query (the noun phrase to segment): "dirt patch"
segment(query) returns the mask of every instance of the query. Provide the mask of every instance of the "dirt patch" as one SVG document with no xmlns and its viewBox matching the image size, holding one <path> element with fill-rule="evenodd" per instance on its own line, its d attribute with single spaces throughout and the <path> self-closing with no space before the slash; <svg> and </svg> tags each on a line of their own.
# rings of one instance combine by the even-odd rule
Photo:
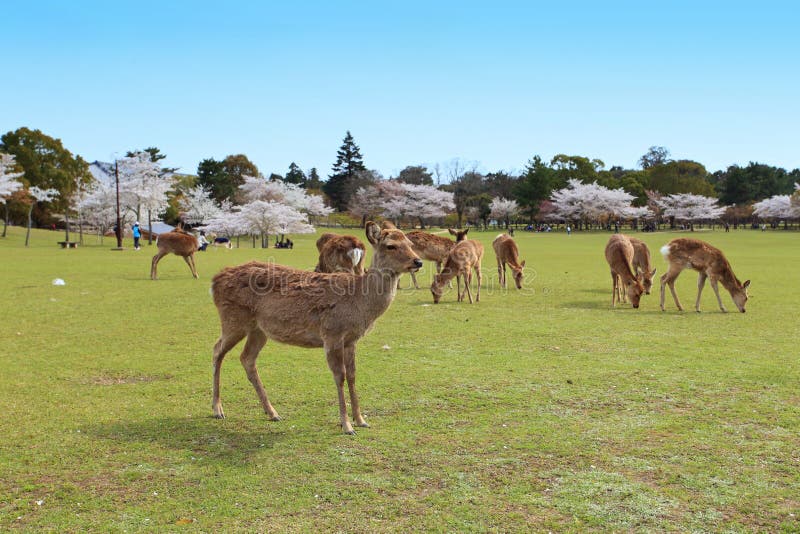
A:
<svg viewBox="0 0 800 534">
<path fill-rule="evenodd" d="M 137 374 L 115 373 L 102 373 L 102 374 L 82 379 L 82 383 L 94 385 L 109 386 L 127 384 L 136 384 L 147 383 L 162 380 L 168 380 L 174 377 L 171 375 L 151 375 Z"/>
</svg>

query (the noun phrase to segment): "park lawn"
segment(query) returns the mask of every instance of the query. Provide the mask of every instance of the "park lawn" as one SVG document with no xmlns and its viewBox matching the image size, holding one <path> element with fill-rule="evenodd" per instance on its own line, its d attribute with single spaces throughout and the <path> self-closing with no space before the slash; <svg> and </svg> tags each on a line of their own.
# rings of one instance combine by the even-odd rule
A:
<svg viewBox="0 0 800 534">
<path fill-rule="evenodd" d="M 2 419 L 0 423 L 0 530 L 103 531 L 390 531 L 781 530 L 800 531 L 800 367 L 798 363 L 800 234 L 787 232 L 694 232 L 726 252 L 739 278 L 753 280 L 747 314 L 720 313 L 710 287 L 703 294 L 703 313 L 677 312 L 668 294 L 666 314 L 658 308 L 658 283 L 636 311 L 627 304 L 611 310 L 611 279 L 602 253 L 608 233 L 516 234 L 527 267 L 524 291 L 499 289 L 491 241 L 498 232 L 470 232 L 485 245 L 483 290 L 479 304 L 457 303 L 452 290 L 434 307 L 429 290 L 431 264 L 420 277 L 422 290 L 401 289 L 393 305 L 358 346 L 359 390 L 364 413 L 372 427 L 346 437 L 339 429 L 335 388 L 322 352 L 268 343 L 259 360 L 262 380 L 283 422 L 268 422 L 233 350 L 223 366 L 222 394 L 227 420 L 211 419 L 211 349 L 218 334 L 218 318 L 209 294 L 209 280 L 221 267 L 259 258 L 311 269 L 316 261 L 315 236 L 297 236 L 295 250 L 222 249 L 198 254 L 199 281 L 178 257 L 162 259 L 157 283 L 148 279 L 154 246 L 111 252 L 112 240 L 68 251 L 56 248 L 63 234 L 34 230 L 30 249 L 23 247 L 24 230 L 13 227 L 0 243 L 0 287 L 5 303 L 0 329 Z M 676 285 L 685 308 L 693 309 L 697 276 L 686 270 Z M 660 276 L 666 267 L 657 249 L 679 233 L 639 234 L 649 244 Z M 66 287 L 52 286 L 53 278 L 65 279 Z M 726 292 L 722 293 L 729 310 L 736 309 Z"/>
</svg>

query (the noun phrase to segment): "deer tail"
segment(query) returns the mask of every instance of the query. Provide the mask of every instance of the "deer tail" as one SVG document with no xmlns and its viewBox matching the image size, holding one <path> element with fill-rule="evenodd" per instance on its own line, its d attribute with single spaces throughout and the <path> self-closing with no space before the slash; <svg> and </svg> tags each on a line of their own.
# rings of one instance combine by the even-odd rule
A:
<svg viewBox="0 0 800 534">
<path fill-rule="evenodd" d="M 670 252 L 670 248 L 669 244 L 665 244 L 665 245 L 661 247 L 660 251 L 665 260 L 667 260 Z"/>
<path fill-rule="evenodd" d="M 354 248 L 347 252 L 347 254 L 351 259 L 354 265 L 358 265 L 361 260 L 363 256 L 364 251 L 359 248 Z"/>
</svg>

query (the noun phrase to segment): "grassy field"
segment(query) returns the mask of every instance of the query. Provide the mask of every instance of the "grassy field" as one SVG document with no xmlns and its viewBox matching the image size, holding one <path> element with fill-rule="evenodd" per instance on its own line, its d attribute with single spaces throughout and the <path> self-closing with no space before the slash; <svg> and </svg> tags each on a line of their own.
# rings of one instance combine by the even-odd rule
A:
<svg viewBox="0 0 800 534">
<path fill-rule="evenodd" d="M 322 352 L 267 343 L 258 362 L 267 391 L 283 422 L 268 422 L 233 350 L 223 367 L 222 392 L 227 420 L 211 419 L 211 348 L 218 334 L 218 319 L 209 295 L 209 280 L 221 267 L 259 258 L 311 269 L 315 263 L 314 236 L 297 237 L 295 250 L 215 249 L 198 255 L 199 280 L 192 279 L 185 263 L 173 255 L 161 261 L 158 283 L 147 278 L 154 247 L 112 253 L 111 243 L 61 251 L 55 244 L 64 234 L 34 231 L 31 248 L 23 247 L 24 230 L 13 228 L 0 243 L 0 287 L 5 309 L 0 325 L 2 418 L 0 422 L 0 530 L 103 531 L 601 531 L 618 530 L 800 531 L 800 366 L 798 362 L 800 234 L 779 232 L 694 233 L 725 250 L 739 279 L 753 279 L 747 313 L 720 313 L 710 288 L 703 293 L 703 313 L 677 312 L 668 296 L 666 314 L 658 309 L 658 290 L 643 299 L 641 309 L 610 308 L 611 281 L 602 251 L 609 234 L 516 234 L 528 271 L 525 290 L 499 290 L 491 241 L 497 232 L 471 234 L 485 243 L 483 301 L 457 304 L 452 290 L 435 307 L 428 289 L 400 291 L 394 304 L 359 345 L 359 389 L 365 416 L 372 426 L 348 437 L 339 431 L 335 388 Z M 684 305 L 692 309 L 697 276 L 686 270 L 676 284 Z M 666 266 L 657 249 L 678 233 L 641 234 L 650 246 L 660 275 Z M 65 279 L 66 287 L 52 286 L 53 278 Z M 419 280 L 430 280 L 430 264 Z M 725 291 L 727 308 L 736 310 Z"/>
</svg>

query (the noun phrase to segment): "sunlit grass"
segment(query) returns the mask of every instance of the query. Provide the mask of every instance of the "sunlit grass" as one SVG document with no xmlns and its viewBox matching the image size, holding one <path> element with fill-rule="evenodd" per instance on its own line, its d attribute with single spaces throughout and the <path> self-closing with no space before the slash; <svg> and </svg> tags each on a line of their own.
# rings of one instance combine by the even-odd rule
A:
<svg viewBox="0 0 800 534">
<path fill-rule="evenodd" d="M 430 264 L 420 279 L 423 290 L 402 289 L 393 305 L 358 346 L 359 384 L 363 409 L 371 427 L 350 438 L 339 431 L 334 385 L 322 352 L 268 343 L 259 360 L 262 380 L 283 422 L 267 422 L 233 349 L 224 366 L 222 390 L 227 420 L 211 419 L 211 348 L 218 333 L 218 319 L 208 291 L 210 279 L 221 267 L 259 258 L 311 269 L 316 262 L 314 236 L 297 236 L 295 250 L 223 249 L 198 254 L 199 280 L 173 255 L 160 262 L 158 283 L 147 278 L 154 247 L 112 253 L 110 241 L 69 251 L 56 248 L 64 234 L 35 231 L 30 249 L 23 247 L 24 231 L 14 227 L 0 243 L 0 288 L 7 304 L 0 324 L 3 414 L 0 424 L 0 530 L 165 530 L 190 522 L 202 531 L 573 530 L 798 530 L 800 509 L 799 366 L 797 361 L 800 235 L 787 232 L 694 233 L 725 250 L 739 279 L 753 279 L 748 314 L 719 313 L 712 290 L 704 291 L 702 313 L 676 311 L 668 294 L 666 314 L 659 311 L 657 285 L 638 311 L 626 306 L 610 309 L 611 281 L 602 251 L 609 234 L 516 234 L 528 270 L 524 290 L 499 290 L 491 242 L 497 232 L 471 233 L 487 247 L 483 265 L 486 280 L 479 304 L 456 303 L 453 290 L 435 307 L 423 280 L 430 280 Z M 685 306 L 694 302 L 697 278 L 686 270 L 676 285 Z M 660 275 L 665 267 L 657 249 L 677 234 L 640 234 L 650 246 Z M 66 280 L 64 288 L 51 285 L 54 277 Z"/>
</svg>

